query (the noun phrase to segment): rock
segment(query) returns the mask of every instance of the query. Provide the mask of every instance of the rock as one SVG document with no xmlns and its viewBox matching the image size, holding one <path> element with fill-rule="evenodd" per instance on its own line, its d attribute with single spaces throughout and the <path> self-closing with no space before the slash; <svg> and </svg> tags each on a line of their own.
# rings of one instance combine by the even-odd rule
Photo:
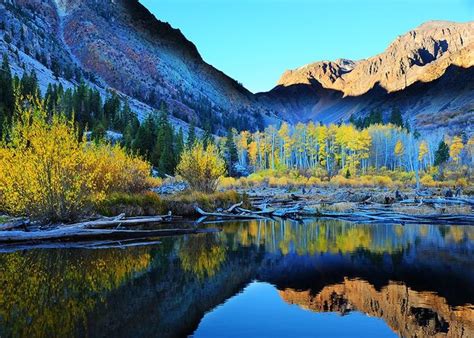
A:
<svg viewBox="0 0 474 338">
<path fill-rule="evenodd" d="M 180 182 L 172 181 L 170 182 L 165 182 L 164 184 L 157 188 L 153 189 L 154 192 L 165 195 L 174 194 L 187 190 L 190 186 L 186 183 L 181 181 Z"/>
</svg>

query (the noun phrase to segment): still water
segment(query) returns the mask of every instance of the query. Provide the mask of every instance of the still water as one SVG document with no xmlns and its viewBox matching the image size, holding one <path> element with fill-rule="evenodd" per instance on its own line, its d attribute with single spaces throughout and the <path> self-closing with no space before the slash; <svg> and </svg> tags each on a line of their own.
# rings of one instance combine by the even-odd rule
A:
<svg viewBox="0 0 474 338">
<path fill-rule="evenodd" d="M 221 228 L 222 232 L 163 239 L 153 246 L 95 250 L 69 249 L 28 250 L 0 253 L 0 337 L 179 337 L 183 336 L 210 337 L 474 337 L 474 227 L 415 225 L 364 225 L 332 220 L 309 220 L 302 222 L 251 221 L 208 225 Z"/>
</svg>

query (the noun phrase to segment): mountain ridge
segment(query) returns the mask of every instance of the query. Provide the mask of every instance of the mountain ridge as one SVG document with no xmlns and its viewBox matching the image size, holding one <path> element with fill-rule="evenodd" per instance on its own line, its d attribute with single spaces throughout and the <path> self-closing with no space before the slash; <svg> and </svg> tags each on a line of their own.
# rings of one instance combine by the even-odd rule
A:
<svg viewBox="0 0 474 338">
<path fill-rule="evenodd" d="M 466 68 L 472 67 L 474 63 L 474 22 L 460 23 L 445 21 L 429 21 L 406 33 L 397 37 L 383 52 L 369 58 L 360 60 L 338 59 L 334 61 L 321 61 L 305 65 L 297 69 L 285 71 L 279 80 L 278 85 L 287 86 L 295 84 L 309 84 L 309 80 L 313 79 L 321 83 L 325 88 L 342 91 L 345 96 L 358 96 L 366 93 L 375 86 L 377 82 L 390 93 L 401 90 L 418 81 L 428 82 L 440 77 L 450 64 Z M 432 69 L 419 69 L 426 66 Z M 353 83 L 362 81 L 367 84 Z M 433 63 L 439 63 L 434 68 Z"/>
<path fill-rule="evenodd" d="M 474 116 L 473 112 L 474 92 L 471 84 L 474 80 L 472 69 L 474 65 L 474 22 L 458 23 L 443 21 L 431 21 L 421 25 L 394 40 L 382 53 L 366 59 L 354 61 L 345 59 L 315 62 L 283 73 L 276 87 L 269 92 L 257 94 L 260 99 L 273 109 L 280 112 L 280 116 L 294 123 L 314 120 L 326 123 L 346 122 L 351 116 L 364 117 L 374 110 L 381 110 L 386 119 L 393 108 L 400 108 L 405 118 L 409 123 L 422 130 L 444 129 L 449 132 L 463 130 L 469 133 L 474 132 L 473 127 Z M 440 124 L 427 123 L 435 116 L 439 118 Z"/>
<path fill-rule="evenodd" d="M 43 89 L 51 82 L 61 82 L 66 87 L 75 85 L 84 78 L 92 85 L 100 87 L 104 96 L 111 90 L 131 99 L 133 110 L 137 112 L 141 119 L 163 102 L 167 104 L 174 124 L 185 127 L 191 122 L 216 134 L 224 134 L 228 128 L 247 129 L 261 129 L 270 124 L 280 124 L 283 120 L 294 123 L 313 121 L 336 123 L 348 121 L 351 116 L 362 117 L 374 110 L 381 110 L 386 117 L 395 106 L 401 109 L 405 120 L 423 130 L 446 129 L 453 132 L 461 130 L 474 133 L 474 91 L 471 84 L 474 80 L 474 22 L 458 23 L 443 21 L 429 21 L 398 37 L 381 53 L 369 58 L 355 61 L 344 59 L 315 62 L 283 73 L 276 87 L 268 92 L 253 94 L 235 80 L 203 60 L 196 45 L 168 23 L 161 21 L 137 0 L 6 0 L 0 7 L 0 21 L 7 23 L 4 31 L 0 30 L 0 52 L 8 52 L 14 72 L 20 76 L 23 71 L 33 69 L 40 73 Z M 431 123 L 434 116 L 441 122 Z"/>
</svg>

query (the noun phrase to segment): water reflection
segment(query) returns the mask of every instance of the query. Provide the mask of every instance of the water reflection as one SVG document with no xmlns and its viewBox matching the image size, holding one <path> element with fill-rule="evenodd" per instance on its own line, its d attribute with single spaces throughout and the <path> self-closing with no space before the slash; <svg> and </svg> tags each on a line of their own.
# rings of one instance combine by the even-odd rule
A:
<svg viewBox="0 0 474 338">
<path fill-rule="evenodd" d="M 359 225 L 332 220 L 328 221 L 283 222 L 259 221 L 226 223 L 222 232 L 164 239 L 160 245 L 151 247 L 89 251 L 83 250 L 38 250 L 0 254 L 0 336 L 162 336 L 180 336 L 192 333 L 206 313 L 239 292 L 252 280 L 268 282 L 276 286 L 282 299 L 291 304 L 296 304 L 316 312 L 338 312 L 342 314 L 357 310 L 382 319 L 396 332 L 404 336 L 425 335 L 474 336 L 474 249 L 474 228 L 458 226 Z"/>
</svg>

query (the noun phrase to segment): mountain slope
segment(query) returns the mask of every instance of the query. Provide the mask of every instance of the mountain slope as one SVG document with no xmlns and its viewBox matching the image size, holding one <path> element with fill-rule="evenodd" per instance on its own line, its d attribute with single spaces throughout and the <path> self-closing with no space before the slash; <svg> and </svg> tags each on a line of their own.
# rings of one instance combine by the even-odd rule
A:
<svg viewBox="0 0 474 338">
<path fill-rule="evenodd" d="M 447 126 L 451 124 L 457 128 L 472 127 L 474 94 L 472 85 L 474 78 L 474 22 L 464 23 L 436 22 L 427 23 L 397 38 L 383 53 L 365 60 L 355 61 L 343 59 L 313 63 L 283 74 L 276 88 L 269 92 L 259 94 L 260 99 L 272 108 L 282 112 L 283 117 L 292 121 L 318 120 L 328 123 L 347 119 L 352 115 L 364 115 L 375 108 L 387 112 L 395 105 L 403 111 L 406 118 L 422 128 L 430 128 L 435 125 L 426 122 L 431 119 L 433 114 L 442 119 L 435 126 Z"/>
<path fill-rule="evenodd" d="M 9 35 L 10 39 L 0 40 L 0 49 L 9 51 L 15 68 L 38 69 L 37 62 L 54 71 L 55 75 L 74 84 L 78 79 L 77 73 L 81 73 L 92 82 L 106 89 L 116 90 L 152 107 L 159 107 L 161 101 L 165 101 L 173 115 L 186 122 L 194 121 L 202 127 L 212 126 L 214 132 L 221 132 L 230 126 L 240 125 L 244 128 L 260 125 L 269 117 L 260 117 L 267 110 L 255 100 L 254 96 L 237 82 L 203 61 L 196 47 L 182 35 L 180 31 L 157 19 L 136 0 L 12 0 L 0 5 L 0 16 L 6 24 L 4 35 Z M 54 75 L 50 82 L 57 81 Z"/>
</svg>

